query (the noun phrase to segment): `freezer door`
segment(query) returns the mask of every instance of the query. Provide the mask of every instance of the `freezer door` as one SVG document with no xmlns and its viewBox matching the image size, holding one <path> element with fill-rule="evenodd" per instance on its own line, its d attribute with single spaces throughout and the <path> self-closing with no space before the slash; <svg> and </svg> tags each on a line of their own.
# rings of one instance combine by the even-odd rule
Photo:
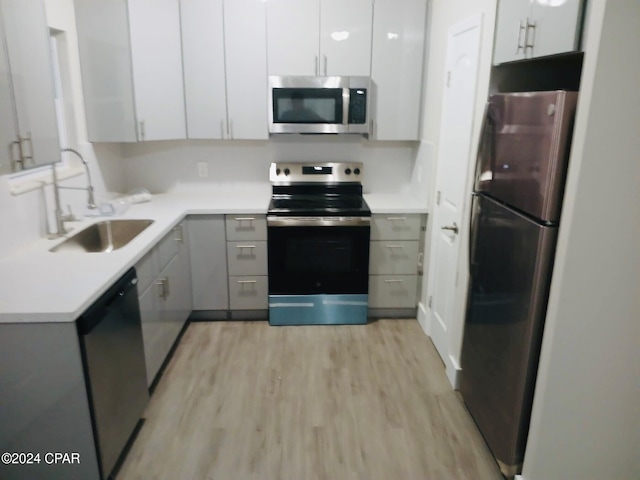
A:
<svg viewBox="0 0 640 480">
<path fill-rule="evenodd" d="M 547 222 L 557 222 L 559 218 L 570 148 L 570 141 L 577 100 L 577 92 L 553 91 L 500 94 L 490 95 L 478 159 L 475 190 L 486 193 L 534 217 Z"/>
<path fill-rule="evenodd" d="M 469 410 L 498 461 L 503 465 L 516 466 L 522 461 L 527 432 L 536 371 L 556 240 L 557 228 L 542 226 L 480 194 L 474 197 L 472 205 L 470 260 L 471 279 L 461 358 L 460 391 Z"/>
</svg>

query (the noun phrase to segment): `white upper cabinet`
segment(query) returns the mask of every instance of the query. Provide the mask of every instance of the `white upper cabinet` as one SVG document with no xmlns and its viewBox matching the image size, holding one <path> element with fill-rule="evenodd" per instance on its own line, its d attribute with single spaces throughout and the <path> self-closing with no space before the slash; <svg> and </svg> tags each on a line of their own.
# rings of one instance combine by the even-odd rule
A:
<svg viewBox="0 0 640 480">
<path fill-rule="evenodd" d="M 0 89 L 0 138 L 2 142 L 0 146 L 0 175 L 60 160 L 60 148 L 54 102 L 54 89 L 48 29 L 44 4 L 41 0 L 30 1 L 0 0 Z"/>
<path fill-rule="evenodd" d="M 268 71 L 270 75 L 289 75 L 314 76 L 319 74 L 320 7 L 320 0 L 270 0 L 267 5 L 267 33 L 268 55 Z"/>
<path fill-rule="evenodd" d="M 181 0 L 182 35 L 186 109 L 188 138 L 201 139 L 268 139 L 267 110 L 267 87 L 266 10 L 263 0 Z"/>
<path fill-rule="evenodd" d="M 494 47 L 494 65 L 506 62 L 528 58 L 532 58 L 575 51 L 579 49 L 584 0 L 566 0 L 561 2 L 550 0 L 512 0 L 499 2 Z"/>
<path fill-rule="evenodd" d="M 138 140 L 158 140 L 186 138 L 184 95 L 183 83 L 179 4 L 177 0 L 129 0 L 129 17 L 136 112 L 139 125 Z"/>
<path fill-rule="evenodd" d="M 181 0 L 181 9 L 183 60 L 188 139 L 222 139 L 227 137 L 227 117 L 224 49 L 223 6 L 222 0 Z"/>
<path fill-rule="evenodd" d="M 321 0 L 320 25 L 321 75 L 328 76 L 340 75 L 357 76 L 369 76 L 371 72 L 371 45 L 373 4 L 371 0 Z"/>
<path fill-rule="evenodd" d="M 146 140 L 186 139 L 186 133 L 180 28 L 179 0 L 121 0 L 108 2 L 101 0 L 75 0 L 75 7 L 89 140 L 96 142 L 129 142 Z"/>
<path fill-rule="evenodd" d="M 371 69 L 371 37 L 373 4 L 372 0 L 268 0 L 267 7 L 268 55 L 269 60 L 268 69 L 270 75 L 369 76 Z"/>
<path fill-rule="evenodd" d="M 266 25 L 266 8 L 264 0 L 229 0 L 224 3 L 225 54 L 227 87 L 228 132 L 231 139 L 268 139 L 268 111 Z"/>
<path fill-rule="evenodd" d="M 373 91 L 373 119 L 372 138 L 379 140 L 419 140 L 420 114 L 427 0 L 376 0 L 374 8 L 373 27 L 373 51 L 371 69 L 371 77 L 375 87 Z"/>
</svg>

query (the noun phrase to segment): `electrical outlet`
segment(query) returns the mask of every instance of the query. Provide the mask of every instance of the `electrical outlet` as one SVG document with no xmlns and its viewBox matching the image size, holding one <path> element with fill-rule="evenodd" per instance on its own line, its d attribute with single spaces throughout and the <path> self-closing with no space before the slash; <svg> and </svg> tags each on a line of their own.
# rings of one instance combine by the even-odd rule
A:
<svg viewBox="0 0 640 480">
<path fill-rule="evenodd" d="M 198 175 L 200 178 L 204 178 L 208 177 L 208 163 L 206 162 L 198 162 Z"/>
</svg>

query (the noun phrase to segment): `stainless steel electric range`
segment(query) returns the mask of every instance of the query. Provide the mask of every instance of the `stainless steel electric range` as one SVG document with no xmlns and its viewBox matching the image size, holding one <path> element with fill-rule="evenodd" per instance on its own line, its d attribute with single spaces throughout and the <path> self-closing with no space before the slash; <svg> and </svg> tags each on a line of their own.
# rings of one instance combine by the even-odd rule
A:
<svg viewBox="0 0 640 480">
<path fill-rule="evenodd" d="M 365 324 L 367 320 L 370 223 L 371 212 L 362 195 L 362 183 L 363 167 L 361 163 L 272 163 L 270 170 L 270 179 L 273 185 L 273 194 L 267 214 L 269 287 L 269 321 L 271 325 Z"/>
</svg>

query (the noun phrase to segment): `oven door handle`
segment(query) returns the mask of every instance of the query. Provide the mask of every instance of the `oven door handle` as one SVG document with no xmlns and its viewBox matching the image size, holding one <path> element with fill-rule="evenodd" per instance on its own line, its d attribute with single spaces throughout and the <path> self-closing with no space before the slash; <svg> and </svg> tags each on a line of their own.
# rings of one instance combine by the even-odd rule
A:
<svg viewBox="0 0 640 480">
<path fill-rule="evenodd" d="M 269 216 L 267 218 L 267 226 L 272 227 L 294 227 L 299 226 L 306 227 L 310 226 L 315 227 L 334 227 L 355 226 L 370 227 L 370 217 L 291 217 Z"/>
</svg>

